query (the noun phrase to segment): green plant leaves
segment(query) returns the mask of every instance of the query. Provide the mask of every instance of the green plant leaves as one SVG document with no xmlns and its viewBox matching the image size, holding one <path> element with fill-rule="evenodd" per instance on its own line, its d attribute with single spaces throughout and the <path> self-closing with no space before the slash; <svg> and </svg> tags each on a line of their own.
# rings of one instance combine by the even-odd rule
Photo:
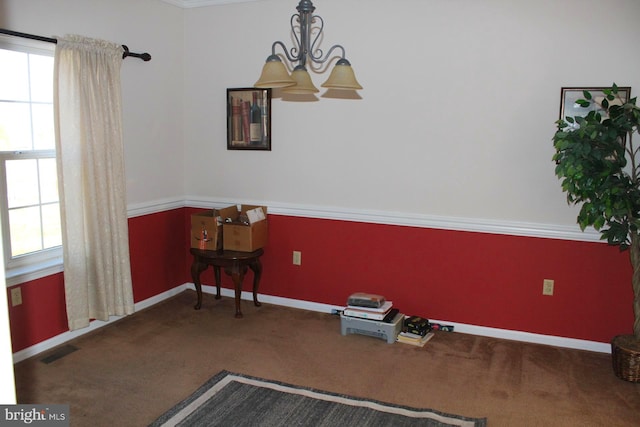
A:
<svg viewBox="0 0 640 427">
<path fill-rule="evenodd" d="M 603 91 L 606 99 L 601 102 L 602 112 L 591 110 L 584 116 L 567 117 L 556 122 L 557 130 L 553 138 L 555 153 L 552 160 L 556 162 L 555 173 L 561 180 L 561 187 L 567 194 L 567 203 L 581 205 L 577 221 L 582 231 L 591 225 L 601 233 L 604 240 L 623 249 L 629 248 L 632 233 L 638 235 L 640 228 L 640 192 L 638 174 L 640 160 L 638 150 L 634 148 L 632 138 L 637 132 L 640 125 L 640 111 L 634 98 L 620 105 L 610 102 L 618 99 L 618 88 L 615 84 L 610 88 Z M 582 107 L 590 107 L 593 97 L 589 91 L 583 91 L 584 98 L 575 102 Z"/>
</svg>

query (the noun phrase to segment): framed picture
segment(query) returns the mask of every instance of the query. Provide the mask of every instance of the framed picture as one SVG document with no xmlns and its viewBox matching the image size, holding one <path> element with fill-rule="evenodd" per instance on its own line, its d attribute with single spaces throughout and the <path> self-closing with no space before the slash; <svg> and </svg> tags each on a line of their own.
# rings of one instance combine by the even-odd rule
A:
<svg viewBox="0 0 640 427">
<path fill-rule="evenodd" d="M 228 88 L 227 93 L 227 150 L 271 150 L 271 89 L 249 88 Z"/>
<path fill-rule="evenodd" d="M 591 111 L 605 111 L 602 107 L 602 101 L 605 97 L 604 90 L 610 89 L 610 87 L 562 87 L 561 92 L 560 119 L 563 120 L 567 117 L 585 116 Z M 612 101 L 608 101 L 610 105 L 621 104 L 629 100 L 631 87 L 618 87 L 617 99 Z M 577 103 L 578 100 L 585 99 L 583 92 L 588 91 L 592 96 L 589 107 L 583 107 Z M 603 112 L 603 117 L 607 116 Z"/>
</svg>

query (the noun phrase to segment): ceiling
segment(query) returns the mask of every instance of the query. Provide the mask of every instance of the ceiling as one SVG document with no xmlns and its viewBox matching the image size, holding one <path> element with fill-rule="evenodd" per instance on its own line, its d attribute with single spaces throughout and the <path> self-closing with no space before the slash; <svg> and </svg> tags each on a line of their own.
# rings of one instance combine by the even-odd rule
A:
<svg viewBox="0 0 640 427">
<path fill-rule="evenodd" d="M 260 1 L 258 0 L 160 0 L 167 3 L 183 8 L 192 8 L 208 6 L 228 4 L 250 2 Z"/>
</svg>

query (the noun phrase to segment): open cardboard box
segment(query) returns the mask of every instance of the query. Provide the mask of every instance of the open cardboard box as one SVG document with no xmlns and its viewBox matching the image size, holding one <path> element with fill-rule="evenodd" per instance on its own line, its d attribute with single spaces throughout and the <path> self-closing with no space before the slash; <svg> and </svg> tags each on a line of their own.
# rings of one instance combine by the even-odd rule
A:
<svg viewBox="0 0 640 427">
<path fill-rule="evenodd" d="M 246 252 L 252 252 L 267 245 L 268 237 L 268 231 L 267 206 L 241 205 L 240 211 L 236 210 L 233 215 L 228 216 L 234 221 L 237 221 L 240 215 L 246 216 L 246 212 L 261 207 L 264 214 L 264 219 L 245 224 L 234 222 L 223 224 L 223 246 L 224 250 L 230 250 Z"/>
<path fill-rule="evenodd" d="M 237 215 L 237 208 L 235 205 L 220 209 L 213 209 L 195 213 L 191 215 L 191 247 L 200 249 L 213 250 L 222 249 L 223 245 L 223 227 L 222 225 L 225 218 L 232 216 Z"/>
</svg>

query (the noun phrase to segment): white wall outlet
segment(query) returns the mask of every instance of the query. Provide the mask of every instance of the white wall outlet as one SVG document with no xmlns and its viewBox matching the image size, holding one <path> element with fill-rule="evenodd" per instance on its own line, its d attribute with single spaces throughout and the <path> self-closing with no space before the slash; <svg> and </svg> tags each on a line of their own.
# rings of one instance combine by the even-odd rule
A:
<svg viewBox="0 0 640 427">
<path fill-rule="evenodd" d="M 19 286 L 11 289 L 11 303 L 13 307 L 17 306 L 22 304 L 22 300 L 21 289 Z"/>
<path fill-rule="evenodd" d="M 296 265 L 301 265 L 301 252 L 299 251 L 293 251 L 293 264 Z"/>
<path fill-rule="evenodd" d="M 542 293 L 543 295 L 552 296 L 554 293 L 554 280 L 550 279 L 544 279 L 543 282 L 543 289 Z"/>
</svg>

